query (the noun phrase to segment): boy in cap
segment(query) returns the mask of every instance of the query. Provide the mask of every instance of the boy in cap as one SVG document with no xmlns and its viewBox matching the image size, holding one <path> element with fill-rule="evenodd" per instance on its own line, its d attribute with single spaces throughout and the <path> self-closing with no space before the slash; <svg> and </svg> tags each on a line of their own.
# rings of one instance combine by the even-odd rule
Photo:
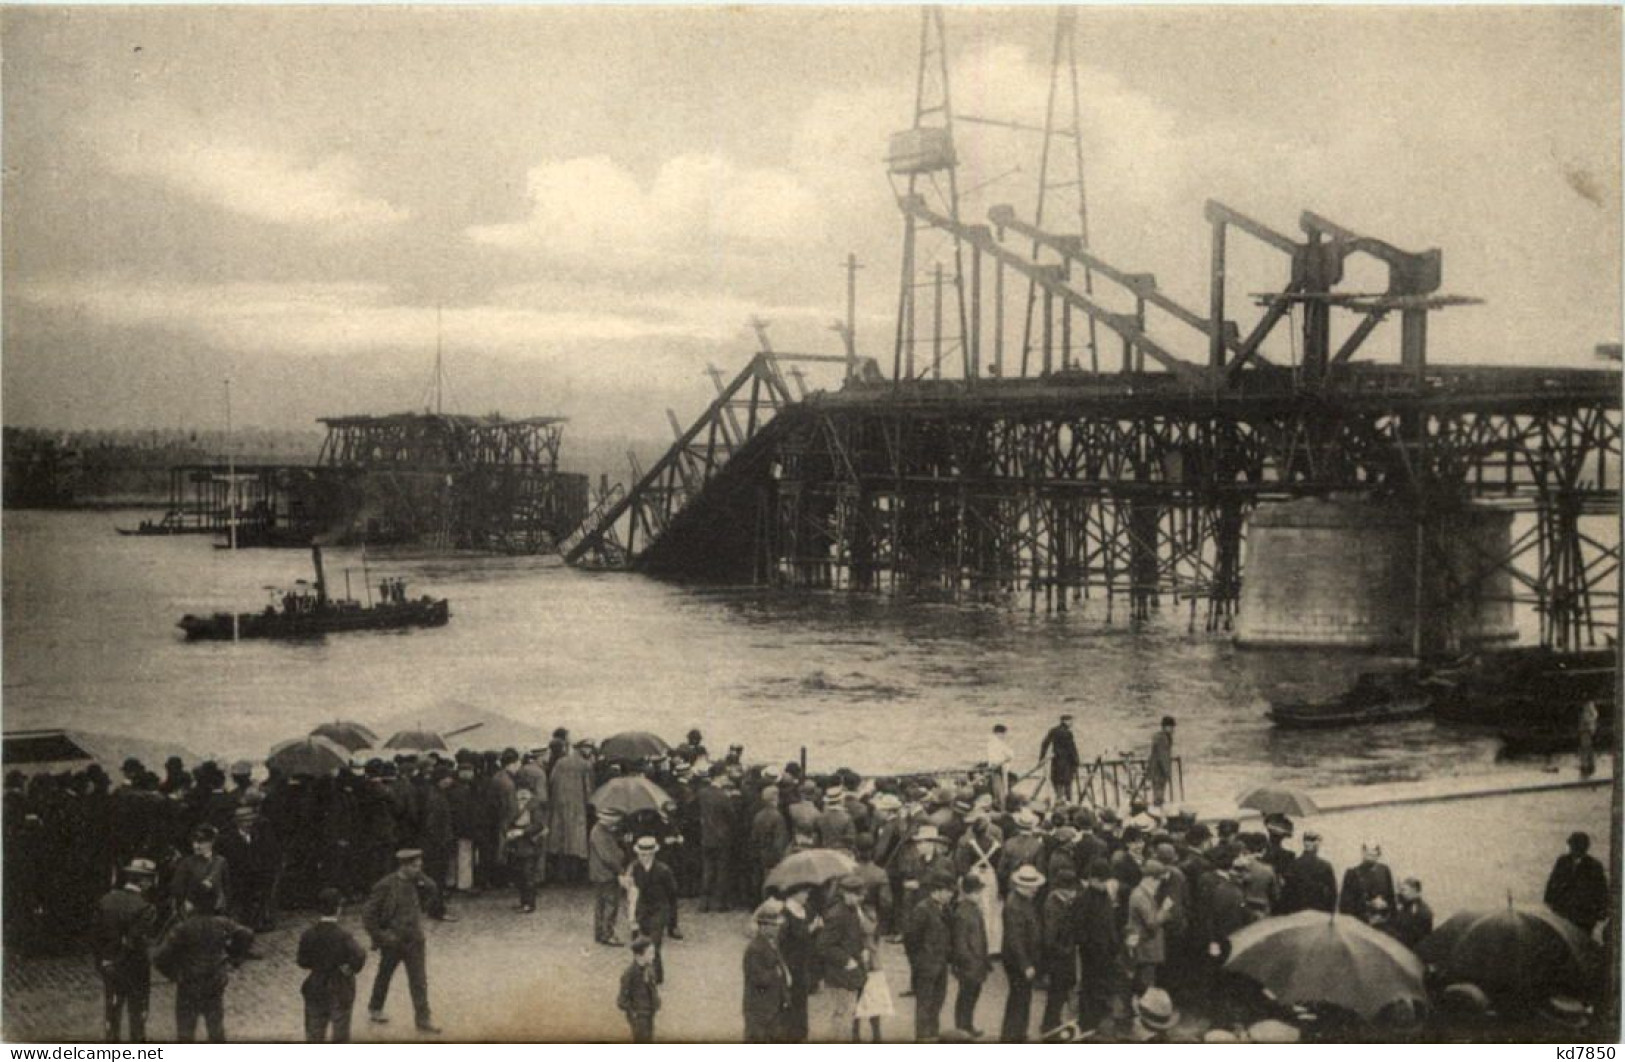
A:
<svg viewBox="0 0 1625 1062">
<path fill-rule="evenodd" d="M 864 879 L 855 873 L 843 876 L 838 882 L 839 902 L 827 912 L 822 929 L 816 937 L 817 955 L 822 967 L 825 983 L 833 1004 L 831 1020 L 832 1041 L 837 1042 L 850 1035 L 853 1042 L 858 1041 L 859 1027 L 856 1017 L 856 1003 L 867 979 L 870 954 L 868 943 L 872 925 L 861 908 L 867 888 Z"/>
<path fill-rule="evenodd" d="M 775 1043 L 781 1040 L 783 1017 L 789 1006 L 790 972 L 779 951 L 778 942 L 783 923 L 782 907 L 776 900 L 769 900 L 760 905 L 754 915 L 757 931 L 743 955 L 743 1013 L 745 1029 L 744 1040 L 748 1043 Z"/>
<path fill-rule="evenodd" d="M 252 930 L 216 913 L 220 897 L 208 881 L 197 881 L 188 895 L 181 921 L 174 926 L 154 956 L 154 965 L 176 984 L 175 1009 L 177 1042 L 195 1042 L 198 1020 L 203 1019 L 210 1043 L 225 1042 L 223 998 L 229 979 L 229 965 L 246 954 L 253 941 Z"/>
<path fill-rule="evenodd" d="M 622 975 L 617 1001 L 617 1006 L 627 1018 L 634 1043 L 651 1043 L 654 1037 L 654 1018 L 660 1007 L 659 991 L 653 970 L 654 950 L 650 939 L 638 939 L 631 944 L 632 961 Z"/>
<path fill-rule="evenodd" d="M 383 1011 L 395 969 L 404 964 L 414 1009 L 416 1027 L 421 1032 L 432 1034 L 442 1031 L 433 1023 L 429 1001 L 426 966 L 426 941 L 422 926 L 423 907 L 419 889 L 430 897 L 431 913 L 438 907 L 438 891 L 422 872 L 422 851 L 417 849 L 402 849 L 396 852 L 397 870 L 377 881 L 363 911 L 363 924 L 373 944 L 382 953 L 369 1000 L 369 1020 L 383 1024 L 389 1020 Z"/>
<path fill-rule="evenodd" d="M 129 1042 L 144 1043 L 151 982 L 148 948 L 158 932 L 158 913 L 148 896 L 157 875 L 156 865 L 145 859 L 135 859 L 125 868 L 123 884 L 100 899 L 95 910 L 92 943 L 104 990 L 104 1032 L 107 1042 L 118 1042 L 122 1014 L 128 1013 Z"/>
<path fill-rule="evenodd" d="M 335 888 L 323 888 L 318 897 L 320 917 L 299 938 L 296 961 L 299 967 L 310 971 L 300 988 L 304 1001 L 306 1042 L 326 1042 L 330 1028 L 333 1043 L 349 1042 L 356 976 L 366 963 L 367 954 L 352 934 L 338 924 L 343 895 Z"/>
</svg>

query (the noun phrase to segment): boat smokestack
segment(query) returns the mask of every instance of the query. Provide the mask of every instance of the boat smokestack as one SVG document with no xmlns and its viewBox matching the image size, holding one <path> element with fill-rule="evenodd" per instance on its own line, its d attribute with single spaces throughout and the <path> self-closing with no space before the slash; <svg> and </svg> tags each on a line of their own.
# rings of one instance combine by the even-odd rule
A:
<svg viewBox="0 0 1625 1062">
<path fill-rule="evenodd" d="M 320 545 L 313 544 L 312 548 L 315 576 L 315 584 L 318 608 L 327 604 L 327 596 L 325 576 Z"/>
</svg>

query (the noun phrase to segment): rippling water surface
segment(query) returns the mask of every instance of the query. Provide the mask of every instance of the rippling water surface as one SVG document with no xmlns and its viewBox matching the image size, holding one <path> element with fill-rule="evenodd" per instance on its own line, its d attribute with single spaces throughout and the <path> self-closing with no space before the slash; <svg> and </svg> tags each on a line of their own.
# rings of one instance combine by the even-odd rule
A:
<svg viewBox="0 0 1625 1062">
<path fill-rule="evenodd" d="M 1263 716 L 1272 693 L 1332 693 L 1373 662 L 1369 656 L 1238 651 L 1222 636 L 1189 632 L 1183 607 L 1137 629 L 1088 609 L 1056 617 L 1004 609 L 922 604 L 855 596 L 683 588 L 631 575 L 581 573 L 548 558 L 368 554 L 371 575 L 403 575 L 411 591 L 450 597 L 454 619 L 439 630 L 343 635 L 306 643 L 185 644 L 174 624 L 183 613 L 263 604 L 263 587 L 311 577 L 305 551 L 217 551 L 208 537 L 122 538 L 113 527 L 134 524 L 138 514 L 12 512 L 4 517 L 4 707 L 6 728 L 72 726 L 175 743 L 199 754 L 263 756 L 271 744 L 337 715 L 379 724 L 406 718 L 446 730 L 493 711 L 516 721 L 506 734 L 495 722 L 467 736 L 473 746 L 524 739 L 562 724 L 589 736 L 646 728 L 673 740 L 699 725 L 713 748 L 743 742 L 749 759 L 784 761 L 806 746 L 813 770 L 848 765 L 866 773 L 967 764 L 979 759 L 990 725 L 1004 720 L 1020 756 L 1031 764 L 1044 731 L 1061 711 L 1073 711 L 1084 756 L 1143 748 L 1164 712 L 1179 717 L 1178 745 L 1191 791 L 1219 795 L 1255 779 L 1282 778 L 1309 785 L 1350 785 L 1492 769 L 1494 741 L 1425 721 L 1328 733 L 1274 731 Z M 342 592 L 347 567 L 361 597 L 361 554 L 335 548 L 326 554 L 330 585 Z"/>
</svg>

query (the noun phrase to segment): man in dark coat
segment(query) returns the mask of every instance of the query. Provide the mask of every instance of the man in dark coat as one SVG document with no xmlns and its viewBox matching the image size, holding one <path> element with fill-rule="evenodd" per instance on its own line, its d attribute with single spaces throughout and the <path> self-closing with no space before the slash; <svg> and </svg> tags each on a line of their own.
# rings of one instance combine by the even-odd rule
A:
<svg viewBox="0 0 1625 1062">
<path fill-rule="evenodd" d="M 233 828 L 221 837 L 219 843 L 220 854 L 226 863 L 231 884 L 230 914 L 239 922 L 259 932 L 274 928 L 274 898 L 280 865 L 280 855 L 274 835 L 252 805 L 242 805 L 233 812 Z"/>
<path fill-rule="evenodd" d="M 1397 891 L 1398 904 L 1389 920 L 1382 925 L 1381 929 L 1413 950 L 1433 931 L 1433 912 L 1422 896 L 1422 885 L 1419 879 L 1412 877 L 1400 882 Z"/>
<path fill-rule="evenodd" d="M 1046 733 L 1040 747 L 1040 760 L 1050 756 L 1050 776 L 1057 800 L 1072 800 L 1075 796 L 1075 782 L 1080 759 L 1072 729 L 1073 715 L 1064 713 L 1060 718 L 1059 724 Z"/>
<path fill-rule="evenodd" d="M 203 1019 L 210 1043 L 225 1043 L 223 996 L 229 980 L 229 965 L 245 956 L 254 939 L 252 930 L 216 913 L 219 897 L 210 881 L 201 880 L 194 883 L 186 901 L 182 920 L 171 930 L 154 956 L 154 965 L 175 983 L 176 1040 L 185 1043 L 195 1042 L 198 1020 Z"/>
<path fill-rule="evenodd" d="M 227 862 L 214 850 L 219 834 L 214 826 L 204 823 L 195 827 L 190 834 L 192 853 L 177 861 L 171 873 L 168 893 L 171 910 L 171 924 L 181 917 L 185 905 L 195 886 L 201 882 L 210 885 L 217 902 L 226 903 L 230 897 Z"/>
<path fill-rule="evenodd" d="M 1001 956 L 1008 983 L 1008 993 L 1001 1031 L 1001 1043 L 1022 1043 L 1026 1041 L 1029 1024 L 1033 987 L 1039 971 L 1043 953 L 1041 921 L 1035 898 L 1045 879 L 1034 867 L 1025 864 L 1010 877 L 1011 894 L 1006 901 L 1003 913 L 1003 942 Z"/>
<path fill-rule="evenodd" d="M 870 955 L 865 920 L 860 910 L 866 893 L 866 881 L 856 873 L 841 878 L 838 884 L 839 900 L 825 915 L 823 926 L 816 935 L 816 950 L 826 989 L 832 1000 L 831 1022 L 832 1042 L 838 1042 L 849 1036 L 856 1043 L 858 1032 L 856 1004 L 867 980 Z"/>
<path fill-rule="evenodd" d="M 676 916 L 678 892 L 675 876 L 669 867 L 657 858 L 660 844 L 653 836 L 641 836 L 634 845 L 634 859 L 626 872 L 637 892 L 636 907 L 632 913 L 638 932 L 654 944 L 654 976 L 657 984 L 664 983 L 662 953 L 663 942 Z"/>
<path fill-rule="evenodd" d="M 806 907 L 810 886 L 802 886 L 792 891 L 784 898 L 784 923 L 780 938 L 780 953 L 790 975 L 788 1006 L 781 1020 L 781 1043 L 803 1043 L 809 1039 L 809 999 L 816 971 L 813 938 L 814 913 Z"/>
<path fill-rule="evenodd" d="M 150 996 L 150 964 L 148 950 L 158 931 L 158 912 L 147 896 L 157 875 L 156 866 L 149 860 L 135 859 L 125 868 L 123 886 L 107 894 L 98 902 L 91 936 L 98 969 L 104 988 L 104 1031 L 107 1042 L 118 1042 L 122 1014 L 128 1014 L 129 1042 L 145 1043 L 145 1028 Z"/>
<path fill-rule="evenodd" d="M 904 932 L 904 944 L 911 970 L 911 986 L 915 995 L 915 1031 L 917 1042 L 935 1041 L 939 1033 L 940 1014 L 946 995 L 947 974 L 951 953 L 952 938 L 947 909 L 954 893 L 955 881 L 945 869 L 936 869 L 927 874 L 923 887 L 928 897 L 916 903 L 908 914 Z"/>
<path fill-rule="evenodd" d="M 528 914 L 535 911 L 537 887 L 543 872 L 543 844 L 548 831 L 546 808 L 532 790 L 522 787 L 515 790 L 516 805 L 519 809 L 518 816 L 509 823 L 505 838 L 507 862 L 517 877 L 518 895 L 517 911 Z"/>
<path fill-rule="evenodd" d="M 329 1029 L 333 1043 L 349 1042 L 356 978 L 366 962 L 367 954 L 353 935 L 337 924 L 342 905 L 342 894 L 335 888 L 325 888 L 318 897 L 320 916 L 317 922 L 304 931 L 299 940 L 296 959 L 298 967 L 311 971 L 301 985 L 304 1007 L 306 1042 L 319 1043 L 327 1041 Z"/>
<path fill-rule="evenodd" d="M 1610 896 L 1606 872 L 1601 863 L 1589 854 L 1590 838 L 1586 832 L 1574 832 L 1568 839 L 1569 851 L 1555 862 L 1546 886 L 1544 900 L 1551 909 L 1589 934 L 1596 924 L 1608 916 Z"/>
<path fill-rule="evenodd" d="M 1317 831 L 1306 831 L 1303 838 L 1303 851 L 1291 865 L 1285 877 L 1279 913 L 1288 914 L 1307 909 L 1319 910 L 1330 913 L 1336 909 L 1338 897 L 1337 880 L 1332 866 L 1318 854 L 1321 838 Z"/>
<path fill-rule="evenodd" d="M 1386 912 L 1394 910 L 1396 897 L 1392 874 L 1388 867 L 1381 862 L 1381 846 L 1375 843 L 1362 844 L 1362 862 L 1345 872 L 1338 907 L 1339 912 L 1370 922 L 1375 900 L 1381 900 L 1381 906 L 1374 909 Z"/>
<path fill-rule="evenodd" d="M 1078 1002 L 1078 1020 L 1081 1030 L 1092 1030 L 1108 1017 L 1120 1017 L 1124 1009 L 1122 1001 L 1128 990 L 1127 962 L 1117 905 L 1110 893 L 1112 871 L 1107 860 L 1100 858 L 1092 861 L 1087 869 L 1087 884 L 1076 902 L 1073 915 L 1080 970 Z"/>
<path fill-rule="evenodd" d="M 701 863 L 701 877 L 702 911 L 725 910 L 727 906 L 727 865 L 734 842 L 734 809 L 727 793 L 720 784 L 721 779 L 702 776 L 698 781 L 699 788 L 696 799 L 699 823 L 699 840 Z"/>
<path fill-rule="evenodd" d="M 777 787 L 769 786 L 762 790 L 758 808 L 751 822 L 750 841 L 754 854 L 758 880 L 762 878 L 783 858 L 789 842 L 788 826 L 779 807 L 779 792 Z"/>
<path fill-rule="evenodd" d="M 1163 806 L 1173 777 L 1173 765 L 1172 750 L 1176 721 L 1173 716 L 1162 716 L 1160 728 L 1153 737 L 1146 767 L 1147 781 L 1151 788 L 1153 806 Z"/>
<path fill-rule="evenodd" d="M 614 935 L 623 888 L 621 876 L 627 860 L 616 830 L 622 815 L 618 810 L 606 808 L 600 810 L 589 837 L 589 880 L 595 892 L 594 911 L 594 940 L 600 944 L 616 947 L 624 946 Z"/>
<path fill-rule="evenodd" d="M 422 873 L 422 851 L 417 849 L 402 849 L 396 853 L 397 870 L 379 880 L 374 887 L 363 912 L 363 925 L 373 945 L 381 954 L 369 1001 L 369 1019 L 376 1023 L 388 1022 L 383 1010 L 396 967 L 405 966 L 414 1009 L 416 1027 L 421 1032 L 433 1034 L 441 1031 L 433 1022 L 429 1001 L 426 964 L 426 943 L 422 923 L 426 895 L 431 915 L 440 908 L 438 888 Z"/>
<path fill-rule="evenodd" d="M 779 952 L 778 941 L 783 924 L 782 906 L 776 901 L 768 901 L 759 907 L 755 914 L 757 932 L 743 954 L 743 998 L 742 1005 L 746 1043 L 776 1043 L 781 1039 L 781 1023 L 788 1006 L 790 983 L 789 971 Z"/>
<path fill-rule="evenodd" d="M 1063 868 L 1051 879 L 1050 887 L 1042 905 L 1041 923 L 1043 930 L 1041 971 L 1047 983 L 1046 1002 L 1040 1025 L 1042 1034 L 1046 1034 L 1061 1025 L 1065 1006 L 1077 982 L 1077 942 L 1074 913 L 1078 882 L 1074 870 Z"/>
<path fill-rule="evenodd" d="M 958 986 L 954 1007 L 954 1028 L 978 1038 L 983 1034 L 975 1025 L 975 1010 L 991 967 L 987 929 L 984 917 L 981 895 L 987 888 L 983 877 L 974 873 L 965 873 L 961 879 L 962 898 L 954 905 L 952 914 L 951 967 Z"/>
</svg>

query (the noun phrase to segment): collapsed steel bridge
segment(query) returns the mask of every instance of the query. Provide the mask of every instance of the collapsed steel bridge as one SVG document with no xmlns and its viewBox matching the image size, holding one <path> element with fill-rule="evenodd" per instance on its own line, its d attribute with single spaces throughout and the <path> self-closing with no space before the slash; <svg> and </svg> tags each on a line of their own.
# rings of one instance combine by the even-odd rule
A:
<svg viewBox="0 0 1625 1062">
<path fill-rule="evenodd" d="M 676 578 L 931 595 L 953 600 L 1024 600 L 1030 608 L 1065 610 L 1089 598 L 1140 619 L 1165 603 L 1188 607 L 1192 626 L 1227 630 L 1240 600 L 1246 519 L 1261 502 L 1338 494 L 1389 504 L 1416 521 L 1418 569 L 1444 554 L 1476 509 L 1495 508 L 1516 513 L 1506 549 L 1482 550 L 1470 566 L 1439 565 L 1447 582 L 1434 606 L 1508 584 L 1512 601 L 1537 610 L 1543 643 L 1567 649 L 1617 636 L 1619 600 L 1620 378 L 1617 370 L 1445 366 L 1428 363 L 1429 316 L 1476 300 L 1441 293 L 1441 252 L 1410 253 L 1305 211 L 1293 236 L 1217 202 L 1209 201 L 1209 301 L 1200 312 L 1165 294 L 1153 275 L 1116 266 L 1088 248 L 1074 87 L 1072 130 L 1056 128 L 1053 83 L 1041 173 L 1051 172 L 1051 141 L 1069 135 L 1077 159 L 1078 232 L 1044 225 L 1045 176 L 1032 217 L 995 205 L 979 223 L 961 217 L 940 10 L 924 14 L 915 125 L 891 157 L 906 232 L 891 378 L 849 343 L 846 356 L 777 354 L 766 341 L 687 428 L 672 415 L 676 443 L 624 491 L 605 496 L 562 547 L 568 562 Z M 1239 320 L 1229 258 L 1243 237 L 1280 257 L 1284 278 L 1258 295 L 1252 320 Z M 804 362 L 845 362 L 840 389 L 793 396 L 784 376 Z M 1453 647 L 1445 609 L 1423 624 L 1419 594 L 1415 651 Z M 1373 334 L 1398 317 L 1398 359 L 1371 358 Z M 1361 290 L 1349 280 L 1368 262 L 1387 274 L 1382 291 Z M 1291 335 L 1290 363 L 1266 356 L 1266 343 L 1277 330 Z M 949 244 L 933 265 L 920 261 L 925 235 Z M 1070 46 L 1065 12 L 1057 26 L 1056 69 Z"/>
</svg>

